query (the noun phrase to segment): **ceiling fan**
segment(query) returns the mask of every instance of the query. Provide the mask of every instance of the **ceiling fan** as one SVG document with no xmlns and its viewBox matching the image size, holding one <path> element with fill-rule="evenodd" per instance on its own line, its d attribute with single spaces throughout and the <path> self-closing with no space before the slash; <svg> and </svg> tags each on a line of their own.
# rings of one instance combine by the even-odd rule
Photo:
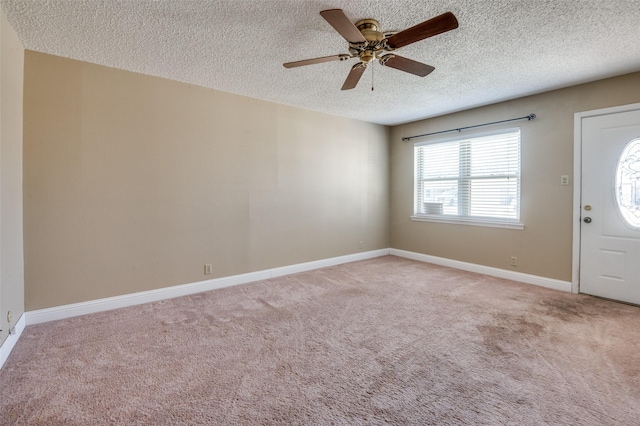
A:
<svg viewBox="0 0 640 426">
<path fill-rule="evenodd" d="M 373 19 L 366 19 L 359 21 L 354 25 L 340 8 L 321 11 L 320 15 L 348 42 L 349 54 L 341 54 L 285 63 L 283 64 L 285 68 L 291 68 L 333 61 L 342 61 L 354 58 L 360 59 L 351 69 L 343 85 L 341 90 L 347 90 L 355 88 L 362 75 L 369 64 L 376 59 L 383 65 L 423 77 L 432 72 L 435 68 L 429 65 L 406 58 L 393 53 L 387 53 L 410 44 L 454 29 L 458 27 L 458 21 L 453 13 L 448 12 L 396 33 L 381 33 L 379 22 Z"/>
</svg>

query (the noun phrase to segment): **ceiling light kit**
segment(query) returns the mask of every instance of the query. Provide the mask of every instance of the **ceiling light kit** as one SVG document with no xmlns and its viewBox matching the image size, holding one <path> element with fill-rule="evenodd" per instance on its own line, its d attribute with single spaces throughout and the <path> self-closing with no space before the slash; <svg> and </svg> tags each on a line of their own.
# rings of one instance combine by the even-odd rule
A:
<svg viewBox="0 0 640 426">
<path fill-rule="evenodd" d="M 396 33 L 391 32 L 385 33 L 380 30 L 381 26 L 377 20 L 371 19 L 364 19 L 353 24 L 341 9 L 330 9 L 319 13 L 348 43 L 349 54 L 341 54 L 298 61 L 283 64 L 285 68 L 291 68 L 333 61 L 342 61 L 358 57 L 358 62 L 352 67 L 341 89 L 346 90 L 355 88 L 366 68 L 376 59 L 381 65 L 394 68 L 421 77 L 430 74 L 435 68 L 429 65 L 406 58 L 390 52 L 413 43 L 458 28 L 458 21 L 453 13 L 448 12 Z"/>
</svg>

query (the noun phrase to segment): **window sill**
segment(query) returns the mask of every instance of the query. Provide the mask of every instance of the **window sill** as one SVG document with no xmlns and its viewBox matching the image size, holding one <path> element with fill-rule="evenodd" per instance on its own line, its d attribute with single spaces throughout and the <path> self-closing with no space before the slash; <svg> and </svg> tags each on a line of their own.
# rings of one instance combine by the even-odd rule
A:
<svg viewBox="0 0 640 426">
<path fill-rule="evenodd" d="M 451 216 L 435 215 L 413 215 L 410 220 L 419 221 L 443 223 L 464 225 L 488 227 L 519 230 L 524 230 L 524 224 L 516 222 L 486 219 L 482 218 L 468 218 Z"/>
</svg>

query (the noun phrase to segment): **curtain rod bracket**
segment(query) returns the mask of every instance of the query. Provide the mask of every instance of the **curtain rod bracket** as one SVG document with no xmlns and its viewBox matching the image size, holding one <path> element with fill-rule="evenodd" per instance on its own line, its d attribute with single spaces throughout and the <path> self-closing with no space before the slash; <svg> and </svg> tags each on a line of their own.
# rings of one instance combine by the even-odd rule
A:
<svg viewBox="0 0 640 426">
<path fill-rule="evenodd" d="M 417 138 L 438 134 L 446 133 L 455 131 L 460 132 L 467 129 L 485 126 L 502 123 L 513 121 L 522 120 L 526 119 L 530 121 L 536 118 L 536 113 L 532 113 L 526 116 L 520 117 L 504 120 L 492 122 L 457 128 L 442 131 L 434 132 L 418 135 L 406 137 L 402 137 L 402 141 L 408 141 L 412 139 Z"/>
</svg>

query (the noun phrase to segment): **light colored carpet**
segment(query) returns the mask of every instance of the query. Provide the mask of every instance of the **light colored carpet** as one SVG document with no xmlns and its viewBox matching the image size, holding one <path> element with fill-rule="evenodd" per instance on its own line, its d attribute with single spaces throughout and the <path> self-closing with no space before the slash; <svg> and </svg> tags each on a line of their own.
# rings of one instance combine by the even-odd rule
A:
<svg viewBox="0 0 640 426">
<path fill-rule="evenodd" d="M 191 296 L 28 327 L 0 373 L 0 420 L 2 424 L 73 425 L 127 424 L 171 425 L 190 424 L 545 424 L 590 425 L 637 424 L 640 420 L 640 308 L 584 296 L 565 293 L 389 256 Z"/>
</svg>

